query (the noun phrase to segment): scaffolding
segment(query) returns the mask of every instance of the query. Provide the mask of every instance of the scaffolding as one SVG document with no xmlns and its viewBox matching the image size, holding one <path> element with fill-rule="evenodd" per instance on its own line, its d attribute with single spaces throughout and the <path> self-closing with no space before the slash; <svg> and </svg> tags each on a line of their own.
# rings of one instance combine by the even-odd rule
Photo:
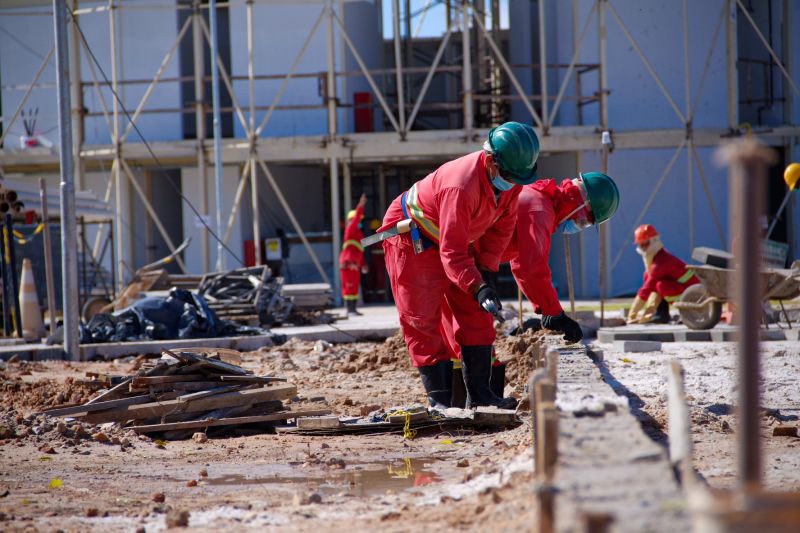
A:
<svg viewBox="0 0 800 533">
<path fill-rule="evenodd" d="M 111 166 L 105 201 L 114 200 L 117 235 L 122 236 L 122 185 L 129 184 L 171 252 L 177 248 L 148 197 L 135 178 L 129 161 L 144 167 L 196 166 L 200 196 L 197 216 L 210 215 L 207 192 L 209 163 L 238 165 L 241 173 L 232 208 L 223 224 L 218 200 L 218 246 L 227 246 L 249 184 L 256 263 L 261 263 L 261 219 L 258 203 L 260 169 L 323 280 L 337 284 L 336 275 L 330 280 L 294 212 L 270 169 L 273 164 L 320 164 L 328 167 L 333 272 L 338 271 L 339 223 L 343 209 L 350 209 L 352 165 L 378 164 L 381 204 L 386 207 L 385 164 L 440 161 L 469 152 L 486 135 L 489 124 L 476 123 L 476 114 L 498 123 L 514 101 L 522 104 L 540 136 L 543 153 L 598 151 L 605 171 L 612 148 L 670 148 L 674 151 L 631 229 L 642 221 L 683 150 L 687 155 L 690 241 L 694 245 L 694 169 L 705 194 L 714 224 L 724 246 L 723 226 L 715 207 L 697 147 L 717 146 L 722 138 L 743 134 L 738 118 L 735 10 L 740 7 L 796 97 L 800 89 L 740 0 L 721 0 L 710 49 L 704 52 L 705 62 L 697 91 L 691 95 L 688 0 L 682 2 L 684 105 L 680 106 L 630 31 L 613 0 L 595 0 L 581 21 L 578 0 L 572 0 L 572 60 L 567 64 L 547 64 L 546 1 L 537 1 L 539 63 L 526 65 L 511 64 L 503 51 L 503 34 L 499 22 L 499 0 L 447 0 L 444 31 L 428 66 L 413 66 L 411 56 L 416 36 L 411 31 L 410 1 L 405 0 L 405 17 L 399 0 L 391 0 L 393 66 L 370 70 L 346 28 L 343 5 L 351 0 L 236 0 L 217 2 L 218 7 L 246 10 L 247 75 L 232 76 L 218 52 L 213 59 L 231 106 L 215 110 L 232 113 L 245 133 L 241 137 L 220 139 L 221 160 L 214 161 L 205 116 L 212 111 L 206 103 L 204 61 L 206 50 L 216 48 L 205 16 L 210 6 L 201 0 L 172 4 L 109 0 L 101 2 L 70 0 L 70 57 L 74 165 L 78 189 L 84 188 L 86 169 Z M 608 19 L 613 19 L 683 127 L 635 131 L 614 131 L 608 117 L 609 94 L 606 76 Z M 117 58 L 119 42 L 115 12 L 124 9 L 183 10 L 190 12 L 151 79 L 122 79 Z M 302 3 L 320 6 L 302 45 L 296 51 L 288 72 L 281 74 L 257 74 L 254 67 L 254 4 Z M 366 133 L 342 132 L 337 113 L 349 105 L 336 93 L 339 81 L 354 76 L 367 81 L 387 131 Z M 725 32 L 728 126 L 700 129 L 693 122 L 721 31 Z M 196 139 L 140 143 L 130 142 L 141 116 L 157 113 L 195 114 Z M 276 110 L 326 109 L 327 134 L 287 137 L 269 136 L 268 126 Z M 110 77 L 106 80 L 81 30 L 81 18 L 106 16 L 108 20 L 111 52 Z M 193 82 L 196 102 L 188 108 L 168 109 L 147 107 L 158 84 Z M 58 167 L 57 156 L 0 150 L 0 172 L 29 172 Z M 291 79 L 316 78 L 320 83 L 322 101 L 299 105 L 280 105 Z M 322 72 L 297 72 L 314 36 L 322 30 L 326 37 L 326 70 Z M 194 76 L 164 76 L 183 40 L 193 36 Z M 459 97 L 453 102 L 428 102 L 426 98 L 437 74 L 460 79 Z M 568 101 L 581 113 L 585 105 L 598 105 L 597 124 L 559 125 L 559 112 Z M 606 270 L 615 268 L 625 248 L 608 255 L 608 225 L 600 228 L 600 297 L 605 295 Z M 85 118 L 102 115 L 112 141 L 106 145 L 85 145 Z M 54 52 L 52 47 L 28 86 L 18 107 L 3 124 L 1 144 L 20 114 Z M 458 117 L 457 127 L 429 130 L 418 128 L 421 115 L 438 110 Z M 123 85 L 146 85 L 145 92 L 131 113 L 122 108 L 116 96 Z M 800 134 L 800 128 L 784 124 L 758 134 L 765 141 L 780 144 Z M 255 81 L 281 81 L 269 106 L 256 105 Z M 581 50 L 591 27 L 597 28 L 597 62 L 581 62 Z M 337 35 L 358 66 L 356 71 L 344 70 L 335 58 Z M 116 238 L 116 281 L 124 283 L 127 255 L 122 238 Z M 521 68 L 538 73 L 539 91 L 529 95 L 517 74 Z M 201 242 L 204 271 L 209 271 L 212 228 L 206 226 Z M 461 64 L 443 64 L 443 59 L 460 38 Z M 85 111 L 84 90 L 94 90 L 101 109 Z M 233 83 L 247 81 L 247 102 L 240 102 Z M 584 74 L 597 71 L 597 87 L 589 94 Z M 53 16 L 46 11 L 8 11 L 15 16 Z M 441 2 L 428 1 L 420 13 L 416 35 L 428 10 Z M 561 80 L 555 95 L 547 91 L 552 75 Z M 81 55 L 88 62 L 90 79 L 81 77 Z M 108 103 L 103 92 L 109 86 L 115 96 Z M 99 232 L 93 250 L 99 250 L 103 235 Z M 175 259 L 182 270 L 187 268 L 179 254 Z M 418 90 L 411 81 L 424 75 Z M 340 205 L 340 181 L 345 205 Z M 0 2 L 1 9 L 16 2 Z"/>
</svg>

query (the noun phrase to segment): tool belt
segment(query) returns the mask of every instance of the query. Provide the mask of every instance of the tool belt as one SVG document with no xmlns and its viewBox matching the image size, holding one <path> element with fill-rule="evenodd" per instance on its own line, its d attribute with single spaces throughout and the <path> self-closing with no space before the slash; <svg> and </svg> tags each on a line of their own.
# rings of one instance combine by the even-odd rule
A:
<svg viewBox="0 0 800 533">
<path fill-rule="evenodd" d="M 437 245 L 434 241 L 421 232 L 417 224 L 409 215 L 406 205 L 406 200 L 408 192 L 404 192 L 401 198 L 401 203 L 404 219 L 397 223 L 395 227 L 386 230 L 365 238 L 361 240 L 361 246 L 367 247 L 398 235 L 409 233 L 412 243 L 414 251 L 417 254 Z"/>
</svg>

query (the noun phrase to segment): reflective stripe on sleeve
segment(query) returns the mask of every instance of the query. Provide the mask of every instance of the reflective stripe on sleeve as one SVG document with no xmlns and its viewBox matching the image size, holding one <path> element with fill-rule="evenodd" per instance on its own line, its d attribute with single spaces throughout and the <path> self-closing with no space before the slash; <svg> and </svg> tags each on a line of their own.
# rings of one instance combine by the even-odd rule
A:
<svg viewBox="0 0 800 533">
<path fill-rule="evenodd" d="M 687 269 L 684 275 L 680 277 L 677 281 L 679 282 L 677 283 L 685 283 L 689 281 L 695 274 L 693 270 L 691 269 Z"/>
</svg>

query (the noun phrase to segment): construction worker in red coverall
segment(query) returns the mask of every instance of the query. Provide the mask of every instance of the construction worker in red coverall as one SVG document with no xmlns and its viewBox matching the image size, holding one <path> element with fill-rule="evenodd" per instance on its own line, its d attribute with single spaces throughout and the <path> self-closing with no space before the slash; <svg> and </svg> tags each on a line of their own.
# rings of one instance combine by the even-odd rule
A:
<svg viewBox="0 0 800 533">
<path fill-rule="evenodd" d="M 364 261 L 364 248 L 360 241 L 364 236 L 361 228 L 361 224 L 364 217 L 364 208 L 367 199 L 366 195 L 362 194 L 356 208 L 348 213 L 342 248 L 339 258 L 342 297 L 346 304 L 348 316 L 362 315 L 357 310 L 357 303 L 359 295 L 361 273 L 367 273 L 367 267 Z"/>
<path fill-rule="evenodd" d="M 398 230 L 398 234 L 383 241 L 386 263 L 404 337 L 414 366 L 418 368 L 431 406 L 438 409 L 450 407 L 452 392 L 452 366 L 451 355 L 441 331 L 441 311 L 443 302 L 448 304 L 459 327 L 463 365 L 462 373 L 467 393 L 467 408 L 490 404 L 507 409 L 515 407 L 516 399 L 497 397 L 490 389 L 492 347 L 495 337 L 492 314 L 499 311 L 501 305 L 494 286 L 485 282 L 481 270 L 497 271 L 501 254 L 510 240 L 516 220 L 517 200 L 522 185 L 535 182 L 539 143 L 532 127 L 511 121 L 491 130 L 483 149 L 444 164 L 393 201 L 386 214 L 379 232 Z M 398 223 L 412 219 L 420 233 L 399 233 Z M 480 254 L 469 253 L 472 242 L 479 243 Z"/>
<path fill-rule="evenodd" d="M 608 176 L 599 172 L 581 173 L 579 178 L 564 181 L 559 185 L 552 179 L 541 180 L 523 187 L 518 200 L 518 214 L 514 234 L 501 258 L 501 263 L 510 262 L 513 276 L 521 290 L 542 316 L 542 324 L 545 328 L 564 333 L 564 339 L 570 342 L 579 342 L 583 336 L 580 325 L 565 314 L 553 286 L 549 260 L 552 236 L 556 233 L 576 233 L 595 224 L 600 224 L 611 218 L 619 206 L 619 191 L 613 180 Z M 443 309 L 443 327 L 452 353 L 459 357 L 458 340 L 461 332 L 449 309 Z M 494 361 L 495 369 L 502 367 L 502 363 Z M 497 384 L 498 389 L 502 387 L 502 382 Z"/>
<path fill-rule="evenodd" d="M 668 302 L 677 300 L 680 296 L 689 286 L 700 283 L 694 272 L 681 260 L 665 250 L 659 234 L 653 226 L 648 224 L 638 226 L 634 233 L 637 252 L 642 256 L 645 268 L 643 276 L 644 282 L 637 294 L 631 306 L 627 320 L 628 324 L 639 323 L 668 323 L 670 319 Z"/>
</svg>

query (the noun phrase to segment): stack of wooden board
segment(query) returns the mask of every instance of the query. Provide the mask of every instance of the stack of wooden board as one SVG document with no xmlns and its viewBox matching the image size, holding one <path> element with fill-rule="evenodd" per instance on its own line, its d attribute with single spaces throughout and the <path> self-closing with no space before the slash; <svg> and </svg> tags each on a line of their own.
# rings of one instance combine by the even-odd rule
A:
<svg viewBox="0 0 800 533">
<path fill-rule="evenodd" d="M 49 410 L 44 413 L 51 416 L 68 417 L 90 424 L 113 422 L 122 424 L 139 433 L 163 433 L 167 439 L 186 438 L 196 431 L 212 427 L 231 427 L 256 424 L 271 425 L 291 419 L 330 414 L 328 409 L 290 411 L 284 405 L 282 401 L 296 396 L 296 387 L 282 378 L 271 376 L 258 376 L 236 364 L 241 362 L 239 353 L 232 350 L 195 348 L 197 349 L 163 350 L 161 358 L 142 366 L 136 374 L 124 380 L 83 405 Z"/>
<path fill-rule="evenodd" d="M 293 304 L 291 299 L 282 294 L 283 278 L 274 277 L 268 266 L 262 267 L 242 268 L 220 273 L 207 274 L 201 281 L 197 290 L 207 301 L 209 305 L 221 319 L 232 320 L 243 324 L 269 326 L 283 323 L 290 314 Z"/>
</svg>

